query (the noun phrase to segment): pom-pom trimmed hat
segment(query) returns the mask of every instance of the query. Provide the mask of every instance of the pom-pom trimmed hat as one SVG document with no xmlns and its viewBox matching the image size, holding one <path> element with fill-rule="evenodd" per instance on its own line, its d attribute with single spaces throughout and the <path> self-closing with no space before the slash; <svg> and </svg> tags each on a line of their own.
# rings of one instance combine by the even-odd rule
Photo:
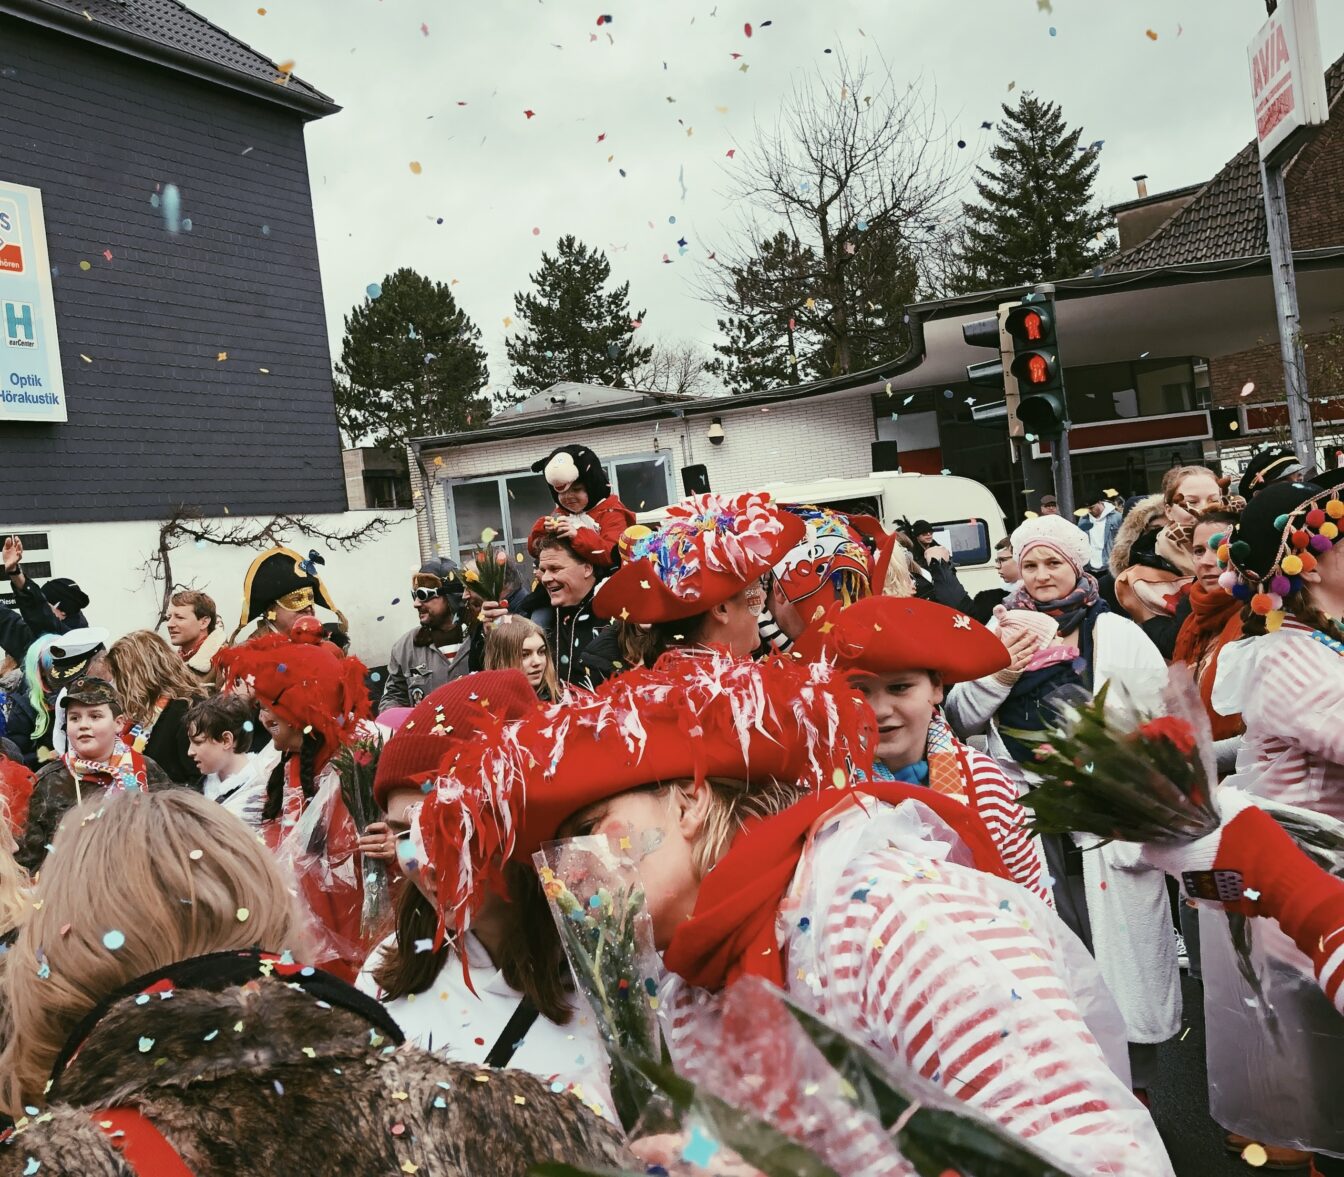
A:
<svg viewBox="0 0 1344 1177">
<path fill-rule="evenodd" d="M 577 481 L 588 494 L 590 507 L 611 495 L 610 482 L 600 458 L 588 447 L 578 444 L 568 444 L 559 447 L 532 465 L 531 469 L 544 476 L 553 499 L 558 503 L 558 496 Z"/>
<path fill-rule="evenodd" d="M 771 569 L 806 536 L 804 521 L 773 503 L 766 494 L 752 492 L 730 497 L 711 495 L 694 496 L 668 508 L 666 521 L 656 533 L 642 526 L 628 529 L 619 542 L 622 566 L 601 585 L 592 603 L 596 615 L 647 624 L 698 616 L 734 596 Z"/>
<path fill-rule="evenodd" d="M 1276 482 L 1259 491 L 1244 509 L 1233 532 L 1219 541 L 1218 556 L 1223 569 L 1219 584 L 1265 619 L 1269 631 L 1278 629 L 1284 618 L 1284 598 L 1303 587 L 1302 574 L 1314 570 L 1319 557 L 1330 550 L 1344 535 L 1344 505 L 1337 488 L 1325 488 L 1313 482 Z"/>
<path fill-rule="evenodd" d="M 1081 575 L 1087 568 L 1090 557 L 1090 545 L 1088 535 L 1074 523 L 1060 515 L 1041 515 L 1023 522 L 1013 531 L 1010 540 L 1015 560 L 1020 563 L 1028 551 L 1037 546 L 1049 547 L 1064 559 Z"/>
<path fill-rule="evenodd" d="M 1007 649 L 993 633 L 965 614 L 940 604 L 909 597 L 876 596 L 867 598 L 845 608 L 834 607 L 799 638 L 792 651 L 806 661 L 827 660 L 841 673 L 891 674 L 908 671 L 932 671 L 938 673 L 944 685 L 982 678 L 1004 669 L 1011 662 Z"/>
<path fill-rule="evenodd" d="M 426 862 L 433 865 L 440 909 L 449 926 L 464 930 L 490 877 L 509 858 L 525 858 L 557 834 L 564 821 L 592 804 L 655 783 L 721 777 L 754 785 L 783 780 L 816 790 L 846 783 L 854 768 L 870 774 L 876 734 L 871 710 L 829 667 L 774 659 L 759 663 L 709 653 L 671 651 L 652 668 L 634 669 L 610 681 L 597 695 L 543 708 L 492 736 L 479 736 L 449 754 L 414 824 Z"/>
<path fill-rule="evenodd" d="M 504 723 L 520 719 L 539 707 L 536 694 L 519 669 L 481 671 L 440 686 L 419 702 L 385 745 L 379 758 L 374 781 L 374 799 L 383 810 L 393 789 L 427 785 L 451 749 L 480 732 L 497 732 Z"/>
<path fill-rule="evenodd" d="M 252 687 L 256 700 L 290 726 L 322 736 L 323 750 L 329 754 L 357 737 L 359 721 L 371 718 L 371 708 L 365 684 L 367 669 L 356 657 L 344 656 L 329 642 L 324 641 L 320 626 L 297 627 L 293 636 L 275 633 L 260 634 L 239 647 L 222 650 L 214 660 L 227 684 L 240 679 Z"/>
</svg>

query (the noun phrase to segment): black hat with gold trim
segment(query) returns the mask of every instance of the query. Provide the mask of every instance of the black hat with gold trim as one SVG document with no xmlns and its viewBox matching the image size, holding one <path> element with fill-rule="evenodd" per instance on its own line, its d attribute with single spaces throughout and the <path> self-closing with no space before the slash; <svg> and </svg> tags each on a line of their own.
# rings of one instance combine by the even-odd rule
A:
<svg viewBox="0 0 1344 1177">
<path fill-rule="evenodd" d="M 317 575 L 315 566 L 322 561 L 314 552 L 306 559 L 299 552 L 283 547 L 276 547 L 259 554 L 246 572 L 243 589 L 243 610 L 239 628 L 258 618 L 274 619 L 271 615 L 276 605 L 295 612 L 318 605 L 336 614 L 344 627 L 347 620 L 334 603 L 330 593 Z"/>
</svg>

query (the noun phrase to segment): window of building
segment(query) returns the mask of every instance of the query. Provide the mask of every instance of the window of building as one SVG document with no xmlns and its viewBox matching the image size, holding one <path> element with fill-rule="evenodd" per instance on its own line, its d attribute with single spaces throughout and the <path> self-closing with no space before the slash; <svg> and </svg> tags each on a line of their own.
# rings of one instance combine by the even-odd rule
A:
<svg viewBox="0 0 1344 1177">
<path fill-rule="evenodd" d="M 363 474 L 366 507 L 372 509 L 400 509 L 408 507 L 411 501 L 409 476 L 390 472 L 367 472 Z"/>
<path fill-rule="evenodd" d="M 1196 407 L 1195 390 L 1192 363 L 1188 360 L 1141 361 L 1135 365 L 1139 412 L 1143 416 L 1171 414 L 1189 411 Z"/>
<path fill-rule="evenodd" d="M 671 464 L 667 453 L 612 460 L 607 466 L 614 493 L 632 510 L 637 512 L 657 509 L 670 504 L 672 483 Z"/>
</svg>

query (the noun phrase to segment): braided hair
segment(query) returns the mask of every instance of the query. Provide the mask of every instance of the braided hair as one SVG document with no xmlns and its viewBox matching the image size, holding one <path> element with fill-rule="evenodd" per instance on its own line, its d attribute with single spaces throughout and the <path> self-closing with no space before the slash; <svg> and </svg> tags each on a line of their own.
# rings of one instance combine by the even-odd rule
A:
<svg viewBox="0 0 1344 1177">
<path fill-rule="evenodd" d="M 299 781 L 304 801 L 310 800 L 316 793 L 317 762 L 323 743 L 321 734 L 311 731 L 303 735 L 301 746 L 297 753 L 286 753 L 276 765 L 267 781 L 265 802 L 261 816 L 263 822 L 278 819 L 282 810 L 286 768 L 292 756 L 297 755 L 299 759 Z"/>
</svg>

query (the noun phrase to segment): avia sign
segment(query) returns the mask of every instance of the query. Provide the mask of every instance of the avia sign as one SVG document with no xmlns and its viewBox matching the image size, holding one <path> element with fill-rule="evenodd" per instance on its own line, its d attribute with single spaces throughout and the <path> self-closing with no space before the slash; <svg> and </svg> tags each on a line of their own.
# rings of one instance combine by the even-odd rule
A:
<svg viewBox="0 0 1344 1177">
<path fill-rule="evenodd" d="M 1325 123 L 1328 116 L 1328 100 L 1320 54 L 1315 0 L 1280 0 L 1277 10 L 1262 27 L 1248 48 L 1256 131 L 1262 160 L 1295 149 L 1302 130 Z"/>
</svg>

